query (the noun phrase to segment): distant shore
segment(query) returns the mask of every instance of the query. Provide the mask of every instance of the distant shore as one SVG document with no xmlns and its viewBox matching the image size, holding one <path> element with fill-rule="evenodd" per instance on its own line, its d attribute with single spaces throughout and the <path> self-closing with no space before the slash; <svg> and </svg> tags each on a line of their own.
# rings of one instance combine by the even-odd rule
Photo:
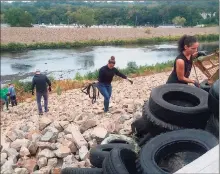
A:
<svg viewBox="0 0 220 174">
<path fill-rule="evenodd" d="M 1 44 L 16 43 L 32 44 L 39 43 L 50 43 L 69 42 L 80 41 L 99 40 L 103 41 L 104 40 L 128 40 L 132 39 L 161 37 L 176 36 L 180 36 L 184 34 L 194 35 L 196 34 L 200 35 L 219 34 L 219 30 L 218 27 L 193 28 L 37 28 L 9 27 L 1 28 Z"/>
</svg>

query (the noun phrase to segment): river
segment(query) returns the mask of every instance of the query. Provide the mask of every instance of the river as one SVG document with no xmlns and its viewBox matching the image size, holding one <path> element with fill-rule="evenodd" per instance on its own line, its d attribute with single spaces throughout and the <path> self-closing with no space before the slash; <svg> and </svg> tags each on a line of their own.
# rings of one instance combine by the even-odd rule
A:
<svg viewBox="0 0 220 174">
<path fill-rule="evenodd" d="M 73 79 L 78 71 L 82 75 L 90 71 L 98 69 L 107 63 L 108 60 L 113 54 L 116 58 L 116 67 L 123 68 L 127 67 L 127 63 L 132 61 L 139 65 L 153 65 L 157 63 L 161 63 L 170 60 L 174 60 L 177 55 L 178 55 L 176 43 L 165 43 L 156 45 L 114 46 L 102 46 L 88 47 L 76 49 L 50 49 L 32 50 L 24 52 L 18 53 L 1 53 L 1 79 L 3 84 L 11 80 L 30 80 L 33 76 L 35 70 L 40 69 L 44 73 L 50 76 L 51 75 L 57 79 Z M 219 42 L 207 42 L 205 43 L 201 43 L 199 49 L 211 53 L 219 47 Z"/>
</svg>

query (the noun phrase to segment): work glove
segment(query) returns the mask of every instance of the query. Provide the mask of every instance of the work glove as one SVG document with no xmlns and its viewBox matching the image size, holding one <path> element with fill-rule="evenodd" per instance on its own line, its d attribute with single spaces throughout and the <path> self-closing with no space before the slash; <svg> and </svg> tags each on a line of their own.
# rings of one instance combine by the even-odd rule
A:
<svg viewBox="0 0 220 174">
<path fill-rule="evenodd" d="M 132 85 L 133 83 L 133 81 L 129 79 L 128 80 Z"/>
<path fill-rule="evenodd" d="M 207 54 L 203 51 L 198 51 L 197 57 L 203 56 L 207 56 Z"/>
<path fill-rule="evenodd" d="M 196 80 L 194 83 L 194 84 L 196 87 L 200 88 L 200 85 L 198 81 Z"/>
<path fill-rule="evenodd" d="M 32 95 L 34 95 L 34 91 L 32 91 Z"/>
<path fill-rule="evenodd" d="M 49 91 L 50 93 L 51 91 L 51 87 L 50 85 L 48 89 Z"/>
</svg>

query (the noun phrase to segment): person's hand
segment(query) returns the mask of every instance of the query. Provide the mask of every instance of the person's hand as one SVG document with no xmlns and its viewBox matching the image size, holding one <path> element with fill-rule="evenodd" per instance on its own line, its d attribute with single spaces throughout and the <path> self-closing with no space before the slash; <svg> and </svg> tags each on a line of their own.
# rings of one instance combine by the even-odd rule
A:
<svg viewBox="0 0 220 174">
<path fill-rule="evenodd" d="M 128 80 L 132 85 L 133 83 L 133 81 L 129 79 Z"/>
<path fill-rule="evenodd" d="M 50 93 L 51 91 L 51 87 L 50 85 L 48 89 L 49 91 Z"/>
<path fill-rule="evenodd" d="M 34 95 L 34 91 L 32 91 L 32 95 Z"/>
</svg>

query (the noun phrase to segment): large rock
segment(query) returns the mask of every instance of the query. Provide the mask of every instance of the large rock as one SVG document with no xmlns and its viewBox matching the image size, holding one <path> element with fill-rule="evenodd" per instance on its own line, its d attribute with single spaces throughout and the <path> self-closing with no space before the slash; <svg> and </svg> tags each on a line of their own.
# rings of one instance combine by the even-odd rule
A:
<svg viewBox="0 0 220 174">
<path fill-rule="evenodd" d="M 2 153 L 6 153 L 9 157 L 12 156 L 17 156 L 20 154 L 15 150 L 17 149 L 11 148 L 5 148 L 7 149 L 3 149 Z"/>
<path fill-rule="evenodd" d="M 74 141 L 73 140 L 72 134 L 67 134 L 63 136 L 65 137 L 64 138 L 70 141 Z"/>
<path fill-rule="evenodd" d="M 14 173 L 13 166 L 14 163 L 13 160 L 9 160 L 5 162 L 1 167 L 1 174 L 10 174 Z"/>
<path fill-rule="evenodd" d="M 70 153 L 71 155 L 71 151 L 70 148 L 69 148 L 66 146 L 60 145 L 62 146 L 58 146 L 60 147 L 56 150 L 54 152 L 57 157 L 62 158 L 67 157 Z"/>
<path fill-rule="evenodd" d="M 59 121 L 60 126 L 64 129 L 66 129 L 68 127 L 69 123 L 69 121 Z"/>
<path fill-rule="evenodd" d="M 22 157 L 24 158 L 20 158 L 17 164 L 18 166 L 28 169 L 28 173 L 32 173 L 33 172 L 35 167 L 37 163 L 36 159 L 34 158 L 30 158 Z"/>
<path fill-rule="evenodd" d="M 78 167 L 78 162 L 75 158 L 74 155 L 68 155 L 67 157 L 63 158 L 63 162 L 62 169 L 68 167 L 76 167 L 74 168 Z"/>
<path fill-rule="evenodd" d="M 44 149 L 46 148 L 52 150 L 56 150 L 57 148 L 55 143 L 45 142 L 38 142 L 36 143 L 39 148 Z"/>
<path fill-rule="evenodd" d="M 78 149 L 74 143 L 74 142 L 64 139 L 64 141 L 62 143 L 63 145 L 68 147 L 69 149 L 70 147 L 71 152 L 74 153 L 75 153 Z"/>
<path fill-rule="evenodd" d="M 48 160 L 48 162 L 47 166 L 49 166 L 51 168 L 57 167 L 56 166 L 58 162 L 57 158 L 52 158 Z"/>
<path fill-rule="evenodd" d="M 51 124 L 52 120 L 47 117 L 41 117 L 39 120 L 39 129 L 42 130 L 46 127 Z"/>
<path fill-rule="evenodd" d="M 83 133 L 87 130 L 96 126 L 97 124 L 96 120 L 95 120 L 89 119 L 91 120 L 87 120 L 83 122 L 82 123 L 80 127 L 80 132 Z"/>
<path fill-rule="evenodd" d="M 42 167 L 39 171 L 39 174 L 50 174 L 51 168 L 47 166 L 44 166 L 46 167 Z"/>
<path fill-rule="evenodd" d="M 41 136 L 41 132 L 40 134 L 39 130 L 33 130 L 31 131 L 27 134 L 25 138 L 30 140 L 31 141 L 35 142 L 39 141 L 39 140 Z"/>
<path fill-rule="evenodd" d="M 58 130 L 56 128 L 52 128 L 46 132 L 41 138 L 40 140 L 44 142 L 55 142 L 55 141 L 57 138 L 58 134 Z"/>
<path fill-rule="evenodd" d="M 20 156 L 29 156 L 30 154 L 29 150 L 25 147 L 23 145 L 20 150 Z"/>
<path fill-rule="evenodd" d="M 87 147 L 86 146 L 82 146 L 79 150 L 79 156 L 81 160 L 84 160 L 88 158 L 89 152 Z"/>
<path fill-rule="evenodd" d="M 34 141 L 30 142 L 30 146 L 29 144 L 28 149 L 31 155 L 35 155 L 37 151 L 38 147 L 36 143 L 37 142 L 32 142 Z"/>
<path fill-rule="evenodd" d="M 93 135 L 91 136 L 97 140 L 97 142 L 103 141 L 102 140 L 107 137 L 108 133 L 106 129 L 101 127 L 98 127 L 94 128 L 94 129 L 91 135 Z"/>
<path fill-rule="evenodd" d="M 64 130 L 62 126 L 60 125 L 58 121 L 55 121 L 51 124 L 60 132 L 62 132 Z"/>
<path fill-rule="evenodd" d="M 1 167 L 7 160 L 7 153 L 1 153 L 1 160 L 0 158 L 1 162 L 0 160 Z"/>
<path fill-rule="evenodd" d="M 16 140 L 18 136 L 17 135 L 13 130 L 11 130 L 6 133 L 6 137 L 10 139 L 9 140 L 13 142 L 14 141 Z"/>
<path fill-rule="evenodd" d="M 22 146 L 27 147 L 30 145 L 30 141 L 26 139 L 17 139 L 9 145 L 11 146 L 9 147 L 16 149 L 18 152 Z"/>
<path fill-rule="evenodd" d="M 44 149 L 38 153 L 38 158 L 44 157 L 48 158 L 52 158 L 56 156 L 55 155 L 54 152 L 49 149 Z"/>
<path fill-rule="evenodd" d="M 37 163 L 40 169 L 43 167 L 47 165 L 47 158 L 46 157 L 42 157 L 38 159 Z"/>
<path fill-rule="evenodd" d="M 74 142 L 78 148 L 79 148 L 85 145 L 86 146 L 88 146 L 88 144 L 86 140 L 85 140 L 83 136 L 77 128 L 73 128 L 72 135 Z"/>
<path fill-rule="evenodd" d="M 25 168 L 17 168 L 13 171 L 15 171 L 15 174 L 29 174 L 28 170 Z"/>
</svg>

